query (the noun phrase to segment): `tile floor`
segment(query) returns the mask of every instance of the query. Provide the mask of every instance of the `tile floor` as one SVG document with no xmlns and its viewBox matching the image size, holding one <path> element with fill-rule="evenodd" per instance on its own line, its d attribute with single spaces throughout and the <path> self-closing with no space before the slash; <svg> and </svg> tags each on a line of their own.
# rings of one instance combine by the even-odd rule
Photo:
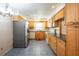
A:
<svg viewBox="0 0 79 59">
<path fill-rule="evenodd" d="M 5 54 L 5 56 L 55 56 L 55 55 L 51 50 L 46 42 L 47 41 L 42 41 L 30 40 L 30 42 L 27 48 L 13 48 L 12 50 Z"/>
</svg>

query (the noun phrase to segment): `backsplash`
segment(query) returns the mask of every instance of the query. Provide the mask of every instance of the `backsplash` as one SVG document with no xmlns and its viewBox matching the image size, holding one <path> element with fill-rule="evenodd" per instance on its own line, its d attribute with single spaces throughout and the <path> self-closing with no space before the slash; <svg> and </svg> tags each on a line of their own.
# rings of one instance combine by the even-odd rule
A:
<svg viewBox="0 0 79 59">
<path fill-rule="evenodd" d="M 54 34 L 55 32 L 54 33 L 54 28 L 51 28 L 50 27 L 49 32 Z"/>
</svg>

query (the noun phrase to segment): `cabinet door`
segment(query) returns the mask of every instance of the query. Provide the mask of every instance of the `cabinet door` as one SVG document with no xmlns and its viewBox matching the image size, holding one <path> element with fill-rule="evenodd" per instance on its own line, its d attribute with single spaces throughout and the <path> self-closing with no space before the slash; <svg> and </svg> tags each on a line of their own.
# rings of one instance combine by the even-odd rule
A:
<svg viewBox="0 0 79 59">
<path fill-rule="evenodd" d="M 28 27 L 31 29 L 34 29 L 34 21 L 29 21 Z"/>
<path fill-rule="evenodd" d="M 51 39 L 51 35 L 48 35 L 48 43 L 50 43 Z"/>
<path fill-rule="evenodd" d="M 40 40 L 45 40 L 45 32 L 39 32 L 40 38 Z"/>
<path fill-rule="evenodd" d="M 71 22 L 75 22 L 75 3 L 67 3 L 65 6 L 65 14 L 66 24 L 70 23 Z"/>
<path fill-rule="evenodd" d="M 67 26 L 67 33 L 66 37 L 67 35 L 66 40 L 66 55 L 71 56 L 75 56 L 76 54 L 76 29 L 72 26 Z"/>
<path fill-rule="evenodd" d="M 79 26 L 77 27 L 76 28 L 76 34 L 77 46 L 77 56 L 79 56 Z"/>
<path fill-rule="evenodd" d="M 75 8 L 76 12 L 75 10 L 76 13 L 75 18 L 76 18 L 76 22 L 79 22 L 79 3 L 74 4 L 76 5 Z"/>
<path fill-rule="evenodd" d="M 60 19 L 64 17 L 64 8 L 61 10 L 60 11 L 58 14 L 58 19 Z"/>
<path fill-rule="evenodd" d="M 57 41 L 57 55 L 60 56 L 65 56 L 65 42 L 59 39 Z"/>
<path fill-rule="evenodd" d="M 57 21 L 58 17 L 57 13 L 54 18 L 54 21 Z"/>
<path fill-rule="evenodd" d="M 56 39 L 53 35 L 49 35 L 48 37 L 48 41 L 50 46 L 55 53 L 56 53 Z"/>
<path fill-rule="evenodd" d="M 51 42 L 51 47 L 56 54 L 56 38 L 53 36 L 52 35 Z"/>
<path fill-rule="evenodd" d="M 35 34 L 36 40 L 45 40 L 45 32 L 36 32 Z"/>
<path fill-rule="evenodd" d="M 39 40 L 40 37 L 39 32 L 35 32 L 35 36 L 36 40 Z"/>
</svg>

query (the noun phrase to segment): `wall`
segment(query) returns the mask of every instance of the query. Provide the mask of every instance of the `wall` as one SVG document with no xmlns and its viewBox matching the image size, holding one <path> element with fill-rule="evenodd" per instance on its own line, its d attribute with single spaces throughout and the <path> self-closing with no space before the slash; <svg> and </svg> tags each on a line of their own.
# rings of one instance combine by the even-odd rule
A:
<svg viewBox="0 0 79 59">
<path fill-rule="evenodd" d="M 3 55 L 11 49 L 12 49 L 13 45 L 13 23 L 10 18 L 9 16 L 1 16 L 0 14 L 0 55 Z"/>
</svg>

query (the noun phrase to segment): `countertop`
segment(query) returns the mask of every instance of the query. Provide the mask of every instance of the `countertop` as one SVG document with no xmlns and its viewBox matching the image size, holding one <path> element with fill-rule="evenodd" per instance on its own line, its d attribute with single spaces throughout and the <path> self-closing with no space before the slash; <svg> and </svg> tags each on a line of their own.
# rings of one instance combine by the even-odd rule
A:
<svg viewBox="0 0 79 59">
<path fill-rule="evenodd" d="M 66 41 L 66 39 L 65 35 L 60 35 L 60 37 L 57 36 L 53 33 L 48 32 L 49 35 L 52 35 L 61 40 Z"/>
<path fill-rule="evenodd" d="M 47 32 L 48 30 L 49 29 L 37 30 L 33 29 L 29 29 L 29 31 L 37 32 L 35 31 Z"/>
</svg>

